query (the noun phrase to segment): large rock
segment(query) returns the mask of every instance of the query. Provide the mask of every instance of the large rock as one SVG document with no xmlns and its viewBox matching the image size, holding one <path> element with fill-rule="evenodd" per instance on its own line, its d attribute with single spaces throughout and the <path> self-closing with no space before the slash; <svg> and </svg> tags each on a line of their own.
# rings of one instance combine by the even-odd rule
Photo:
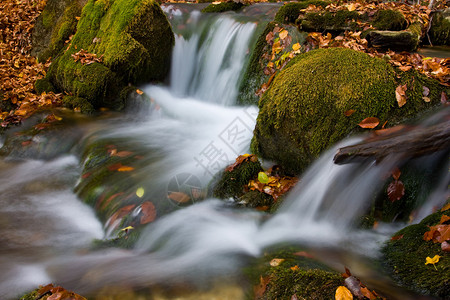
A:
<svg viewBox="0 0 450 300">
<path fill-rule="evenodd" d="M 382 124 L 387 121 L 388 126 L 428 108 L 439 101 L 439 84 L 418 75 L 413 71 L 404 73 L 398 70 L 401 79 L 397 79 L 394 68 L 381 59 L 373 58 L 366 54 L 343 48 L 329 48 L 316 50 L 300 55 L 275 77 L 271 87 L 262 97 L 259 104 L 260 109 L 252 143 L 252 151 L 264 158 L 272 160 L 281 165 L 290 172 L 296 174 L 301 173 L 321 152 L 359 128 L 357 124 L 367 117 L 378 117 Z M 400 109 L 396 101 L 395 88 L 401 84 L 407 84 L 407 103 Z M 423 85 L 431 90 L 430 94 L 431 102 L 427 103 L 422 99 Z M 345 116 L 344 111 L 356 110 L 351 116 Z"/>
<path fill-rule="evenodd" d="M 58 54 L 63 47 L 71 35 L 75 32 L 78 20 L 77 20 L 81 13 L 83 7 L 87 2 L 87 0 L 48 0 L 43 11 L 37 20 L 33 30 L 32 41 L 32 55 L 37 57 L 39 61 L 45 61 L 49 58 Z"/>
<path fill-rule="evenodd" d="M 434 13 L 431 27 L 429 33 L 430 38 L 433 45 L 450 45 L 450 8 L 443 10 L 445 11 Z"/>
<path fill-rule="evenodd" d="M 76 32 L 68 47 L 53 62 L 47 75 L 47 79 L 53 84 L 56 89 L 87 100 L 96 108 L 104 106 L 116 109 L 123 109 L 126 87 L 130 84 L 138 84 L 143 82 L 164 80 L 169 70 L 171 51 L 174 44 L 174 36 L 169 23 L 166 17 L 156 1 L 152 0 L 121 0 L 99 1 L 90 0 L 84 7 Z M 85 50 L 92 59 L 91 54 L 95 54 L 100 61 L 82 64 L 80 60 L 76 61 L 74 58 L 80 50 Z M 122 93 L 122 100 L 118 97 Z"/>
</svg>

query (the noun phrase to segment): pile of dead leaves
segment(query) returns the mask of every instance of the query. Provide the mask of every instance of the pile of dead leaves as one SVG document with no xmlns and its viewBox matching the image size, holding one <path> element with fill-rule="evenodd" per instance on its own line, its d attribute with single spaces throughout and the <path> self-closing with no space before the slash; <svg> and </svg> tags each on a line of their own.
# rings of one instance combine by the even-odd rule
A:
<svg viewBox="0 0 450 300">
<path fill-rule="evenodd" d="M 30 55 L 31 47 L 31 37 L 35 21 L 45 6 L 47 0 L 2 0 L 0 4 L 0 81 L 2 84 L 0 92 L 0 119 L 2 127 L 6 127 L 11 124 L 17 124 L 32 114 L 37 110 L 61 105 L 62 94 L 51 94 L 37 95 L 34 90 L 34 84 L 36 80 L 45 76 L 49 63 L 38 63 L 35 58 Z"/>
<path fill-rule="evenodd" d="M 353 276 L 349 270 L 345 267 L 346 273 L 341 274 L 345 281 L 345 286 L 340 286 L 336 289 L 335 298 L 337 300 L 350 300 L 355 298 L 360 299 L 386 299 L 381 297 L 374 291 L 367 288 L 357 277 Z"/>
<path fill-rule="evenodd" d="M 264 172 L 260 172 L 258 175 L 258 179 L 250 180 L 248 187 L 249 190 L 258 190 L 259 192 L 267 194 L 273 197 L 274 201 L 276 201 L 283 195 L 288 192 L 291 188 L 295 186 L 299 179 L 295 177 L 279 175 L 275 172 L 272 171 L 273 167 L 268 170 Z"/>
<path fill-rule="evenodd" d="M 103 60 L 103 55 L 102 55 L 99 57 L 96 56 L 98 55 L 91 53 L 90 53 L 83 49 L 82 49 L 76 53 L 71 55 L 73 59 L 77 62 L 80 61 L 81 64 L 86 65 L 93 64 L 91 63 L 97 62 L 101 63 Z"/>
<path fill-rule="evenodd" d="M 434 226 L 429 226 L 430 230 L 426 232 L 422 238 L 426 241 L 431 241 L 435 243 L 440 243 L 442 251 L 450 252 L 450 216 L 446 215 L 442 215 L 442 216 L 438 224 Z M 450 210 L 450 205 L 446 205 L 441 211 Z"/>
<path fill-rule="evenodd" d="M 37 295 L 36 299 L 49 300 L 86 300 L 86 298 L 75 293 L 67 290 L 62 287 L 58 286 L 54 286 L 53 284 L 48 284 L 48 285 L 41 287 L 37 290 Z"/>
</svg>

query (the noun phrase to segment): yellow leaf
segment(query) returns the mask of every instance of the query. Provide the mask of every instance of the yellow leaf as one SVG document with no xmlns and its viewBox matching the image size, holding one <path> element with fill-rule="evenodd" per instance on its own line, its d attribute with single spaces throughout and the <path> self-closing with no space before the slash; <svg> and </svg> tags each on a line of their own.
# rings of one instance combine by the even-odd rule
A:
<svg viewBox="0 0 450 300">
<path fill-rule="evenodd" d="M 269 178 L 267 174 L 266 173 L 261 171 L 261 172 L 258 173 L 258 181 L 264 184 L 268 183 L 269 182 Z"/>
<path fill-rule="evenodd" d="M 288 36 L 288 31 L 286 30 L 284 30 L 280 32 L 279 35 L 280 39 L 283 40 Z"/>
<path fill-rule="evenodd" d="M 136 195 L 140 198 L 142 198 L 145 192 L 144 188 L 140 187 L 139 187 L 136 192 Z"/>
<path fill-rule="evenodd" d="M 117 171 L 122 172 L 126 172 L 134 170 L 134 168 L 129 166 L 122 166 L 118 168 Z"/>
<path fill-rule="evenodd" d="M 437 263 L 441 257 L 442 256 L 436 255 L 432 258 L 428 257 L 426 257 L 426 264 L 425 262 L 426 266 L 428 264 L 433 264 L 433 265 Z"/>
<path fill-rule="evenodd" d="M 285 261 L 285 259 L 275 258 L 270 261 L 270 265 L 273 267 L 279 266 L 281 263 Z"/>
<path fill-rule="evenodd" d="M 335 296 L 335 300 L 352 300 L 353 298 L 353 296 L 349 290 L 344 286 L 339 286 L 336 291 Z"/>
<path fill-rule="evenodd" d="M 123 228 L 119 231 L 128 231 L 134 229 L 134 227 L 130 226 Z"/>
<path fill-rule="evenodd" d="M 353 3 L 352 3 L 348 6 L 348 10 L 351 11 L 357 10 L 356 9 L 356 5 Z"/>
<path fill-rule="evenodd" d="M 301 46 L 300 45 L 299 43 L 295 43 L 292 47 L 293 50 L 295 51 L 299 50 Z"/>
</svg>

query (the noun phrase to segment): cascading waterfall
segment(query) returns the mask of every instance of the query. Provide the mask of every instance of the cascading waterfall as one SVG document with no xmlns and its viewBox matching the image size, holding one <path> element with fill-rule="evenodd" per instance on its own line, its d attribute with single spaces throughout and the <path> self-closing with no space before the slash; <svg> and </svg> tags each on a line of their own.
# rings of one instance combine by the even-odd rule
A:
<svg viewBox="0 0 450 300">
<path fill-rule="evenodd" d="M 24 256 L 10 255 L 6 259 L 19 267 L 2 273 L 0 285 L 0 295 L 12 299 L 19 293 L 39 284 L 46 284 L 52 281 L 81 293 L 94 293 L 105 286 L 126 285 L 141 287 L 159 283 L 184 282 L 203 283 L 225 275 L 240 275 L 240 269 L 248 259 L 260 256 L 267 247 L 283 243 L 298 243 L 314 249 L 330 247 L 335 252 L 351 250 L 351 255 L 362 254 L 376 257 L 381 242 L 392 232 L 393 228 L 365 231 L 355 229 L 351 226 L 369 204 L 371 198 L 382 183 L 381 179 L 398 161 L 387 160 L 377 165 L 371 162 L 339 166 L 334 164 L 332 159 L 337 148 L 358 141 L 354 139 L 345 141 L 321 156 L 302 177 L 301 181 L 276 214 L 270 217 L 263 213 L 250 210 L 232 208 L 225 200 L 209 199 L 175 211 L 144 228 L 134 250 L 109 249 L 85 254 L 54 250 L 55 255 L 31 256 L 34 244 L 26 245 L 30 249 Z M 126 124 L 121 119 L 120 126 L 108 123 L 108 130 L 97 132 L 97 136 L 107 140 L 123 139 L 150 153 L 136 171 L 140 181 L 129 190 L 134 192 L 137 186 L 146 186 L 146 194 L 158 189 L 165 192 L 168 182 L 179 174 L 188 173 L 197 178 L 204 188 L 215 174 L 240 155 L 247 152 L 255 123 L 257 107 L 233 107 L 243 66 L 246 62 L 257 25 L 253 22 L 239 22 L 231 16 L 205 16 L 196 11 L 186 15 L 177 10 L 167 11 L 177 34 L 173 57 L 170 86 L 147 86 L 142 88 L 157 105 L 152 106 L 151 114 L 142 122 Z M 56 177 L 72 166 L 74 158 L 70 157 L 51 163 L 30 161 L 11 169 L 28 186 L 42 176 L 42 168 Z M 84 234 L 88 238 L 98 238 L 100 229 L 90 210 L 75 205 L 72 209 L 84 215 L 78 219 L 89 220 L 89 227 L 74 223 L 77 230 L 69 234 Z M 75 196 L 66 186 L 60 189 L 49 185 L 39 201 L 46 197 L 55 198 L 54 192 L 72 204 Z M 0 166 L 0 188 L 10 184 Z M 20 167 L 29 168 L 28 164 L 35 166 L 29 178 Z M 0 222 L 6 207 L 12 207 L 14 203 L 0 207 Z M 436 193 L 444 192 L 447 183 L 443 182 Z M 24 282 L 21 277 L 28 272 L 33 274 Z M 76 243 L 69 243 L 70 247 L 76 248 Z M 52 206 L 45 206 L 50 212 Z"/>
</svg>

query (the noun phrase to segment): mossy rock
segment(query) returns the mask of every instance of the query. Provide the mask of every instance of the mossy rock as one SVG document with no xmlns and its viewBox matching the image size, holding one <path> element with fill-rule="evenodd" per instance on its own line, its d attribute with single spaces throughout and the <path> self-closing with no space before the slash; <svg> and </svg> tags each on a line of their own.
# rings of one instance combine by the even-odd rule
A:
<svg viewBox="0 0 450 300">
<path fill-rule="evenodd" d="M 150 0 L 106 0 L 98 1 L 90 0 L 84 7 L 76 32 L 68 49 L 64 52 L 51 64 L 47 77 L 58 90 L 67 92 L 74 96 L 84 98 L 96 108 L 104 106 L 115 109 L 123 109 L 124 103 L 117 96 L 123 88 L 130 83 L 137 84 L 144 82 L 164 80 L 169 70 L 171 51 L 174 44 L 174 36 L 167 19 L 157 2 Z M 101 62 L 95 62 L 91 64 L 81 64 L 80 60 L 76 62 L 72 56 L 82 49 L 103 58 Z"/>
<path fill-rule="evenodd" d="M 34 85 L 34 88 L 37 94 L 39 95 L 45 92 L 54 92 L 55 90 L 54 86 L 51 83 L 47 78 L 40 78 L 42 79 L 37 79 Z"/>
<path fill-rule="evenodd" d="M 218 4 L 211 4 L 201 10 L 202 13 L 219 13 L 229 11 L 236 11 L 240 9 L 245 6 L 244 4 L 240 2 L 229 1 L 227 2 L 222 2 Z"/>
<path fill-rule="evenodd" d="M 261 32 L 254 47 L 251 51 L 251 56 L 248 64 L 245 70 L 243 78 L 240 85 L 237 103 L 244 105 L 257 105 L 259 101 L 259 96 L 256 95 L 257 90 L 266 82 L 267 82 L 271 75 L 267 75 L 264 73 L 264 69 L 267 65 L 269 61 L 265 57 L 267 53 L 271 53 L 272 49 L 271 45 L 266 41 L 266 37 L 269 32 L 273 31 L 276 26 L 281 27 L 288 30 L 290 37 L 292 37 L 291 45 L 296 43 L 303 44 L 306 40 L 306 34 L 298 31 L 296 27 L 291 25 L 280 25 L 275 22 L 269 22 Z M 281 56 L 291 50 L 291 46 L 281 51 L 278 55 Z"/>
<path fill-rule="evenodd" d="M 375 28 L 379 30 L 398 31 L 406 29 L 407 25 L 407 22 L 404 16 L 400 11 L 396 10 L 379 10 L 376 14 L 374 20 L 372 24 Z"/>
<path fill-rule="evenodd" d="M 348 30 L 353 30 L 353 31 L 361 29 L 357 22 L 362 17 L 356 11 L 352 11 L 342 10 L 343 11 L 331 12 L 308 13 L 299 19 L 299 29 L 306 31 L 311 31 L 320 32 L 325 31 L 342 32 Z"/>
<path fill-rule="evenodd" d="M 213 191 L 213 196 L 219 198 L 225 199 L 228 198 L 233 198 L 237 200 L 244 195 L 244 187 L 247 186 L 250 180 L 256 178 L 259 172 L 263 171 L 260 163 L 257 159 L 255 160 L 249 160 L 245 161 L 230 171 L 226 170 L 216 175 L 211 184 Z"/>
<path fill-rule="evenodd" d="M 448 8 L 443 12 L 439 12 L 434 14 L 431 26 L 429 33 L 430 38 L 433 45 L 450 45 L 450 8 Z"/>
<path fill-rule="evenodd" d="M 75 32 L 78 20 L 77 19 L 81 14 L 82 9 L 88 0 L 48 0 L 46 5 L 43 11 L 37 20 L 33 30 L 32 41 L 32 55 L 36 56 L 40 62 L 46 61 L 48 58 L 56 56 L 61 50 L 70 36 Z"/>
<path fill-rule="evenodd" d="M 268 254 L 261 258 L 250 267 L 245 270 L 245 272 L 254 286 L 258 286 L 262 280 L 267 280 L 268 282 L 263 293 L 255 294 L 252 298 L 261 300 L 264 299 L 292 299 L 293 295 L 296 295 L 297 299 L 334 299 L 335 293 L 338 286 L 344 285 L 344 279 L 340 274 L 314 259 L 295 255 L 294 253 L 306 250 L 296 247 L 284 247 L 280 249 L 267 249 Z M 274 259 L 278 259 L 279 263 L 277 266 L 271 266 L 270 262 Z"/>
<path fill-rule="evenodd" d="M 91 103 L 89 102 L 85 99 L 80 97 L 72 96 L 65 96 L 62 101 L 63 101 L 63 106 L 70 109 L 86 114 L 91 114 L 95 112 L 95 110 Z"/>
<path fill-rule="evenodd" d="M 280 23 L 287 24 L 291 24 L 289 23 L 295 24 L 299 16 L 301 9 L 306 9 L 309 5 L 313 5 L 325 8 L 330 2 L 326 1 L 316 0 L 307 0 L 309 1 L 293 2 L 285 3 L 278 11 L 275 17 L 274 21 Z"/>
<path fill-rule="evenodd" d="M 299 174 L 323 151 L 352 132 L 358 132 L 358 123 L 368 117 L 376 117 L 392 126 L 439 102 L 440 87 L 438 83 L 420 76 L 415 72 L 401 73 L 401 82 L 408 83 L 407 104 L 399 109 L 395 97 L 395 89 L 398 85 L 394 68 L 381 59 L 373 58 L 366 54 L 343 48 L 331 48 L 315 50 L 298 56 L 276 76 L 270 88 L 262 97 L 259 104 L 260 109 L 251 146 L 253 152 L 263 158 L 275 161 L 291 174 Z M 422 100 L 423 82 L 433 91 L 430 104 Z M 343 113 L 351 109 L 356 111 L 349 118 Z"/>
<path fill-rule="evenodd" d="M 450 215 L 449 211 L 434 213 L 423 220 L 418 224 L 408 226 L 393 235 L 399 238 L 388 241 L 382 250 L 386 266 L 392 272 L 392 276 L 401 284 L 410 289 L 422 294 L 432 295 L 446 300 L 450 294 L 450 255 L 442 250 L 439 243 L 433 243 L 433 241 L 423 241 L 424 233 L 428 231 L 430 226 L 438 224 L 440 219 L 443 214 Z M 437 255 L 441 256 L 439 262 L 435 264 L 436 270 L 431 264 L 425 265 L 426 257 L 433 257 Z"/>
</svg>

